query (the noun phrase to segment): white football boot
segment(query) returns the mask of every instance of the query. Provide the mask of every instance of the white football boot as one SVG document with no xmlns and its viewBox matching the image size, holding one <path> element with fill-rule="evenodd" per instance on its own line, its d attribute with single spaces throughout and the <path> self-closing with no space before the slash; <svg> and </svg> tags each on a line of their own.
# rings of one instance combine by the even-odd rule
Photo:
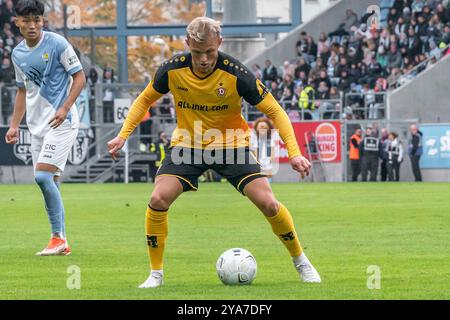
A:
<svg viewBox="0 0 450 320">
<path fill-rule="evenodd" d="M 152 270 L 146 281 L 139 286 L 139 288 L 154 288 L 162 286 L 164 284 L 163 277 L 163 271 L 161 270 L 154 270 L 153 272 Z"/>
<path fill-rule="evenodd" d="M 320 275 L 311 263 L 304 253 L 303 253 L 298 257 L 293 259 L 294 265 L 300 276 L 303 282 L 310 283 L 320 283 L 321 281 Z"/>
</svg>

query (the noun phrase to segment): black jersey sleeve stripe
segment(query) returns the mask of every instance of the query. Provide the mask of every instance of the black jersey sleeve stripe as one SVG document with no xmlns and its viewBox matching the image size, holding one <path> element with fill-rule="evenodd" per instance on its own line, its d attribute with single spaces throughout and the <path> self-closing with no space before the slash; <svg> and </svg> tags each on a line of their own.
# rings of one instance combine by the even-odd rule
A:
<svg viewBox="0 0 450 320">
<path fill-rule="evenodd" d="M 157 71 L 154 78 L 153 84 L 153 88 L 157 91 L 162 94 L 165 94 L 169 92 L 168 69 L 163 67 L 165 66 L 160 66 Z"/>
<path fill-rule="evenodd" d="M 169 60 L 165 61 L 158 69 L 153 80 L 153 88 L 161 94 L 165 94 L 169 92 L 169 80 L 168 73 L 170 70 L 182 68 L 187 67 L 189 64 L 191 59 L 189 54 L 179 54 L 174 56 Z"/>
<path fill-rule="evenodd" d="M 229 73 L 234 75 L 237 79 L 237 88 L 238 95 L 242 97 L 249 103 L 253 105 L 259 104 L 264 98 L 267 94 L 267 89 L 261 82 L 257 80 L 253 73 L 245 66 L 236 59 L 220 51 L 219 56 L 219 68 Z"/>
</svg>

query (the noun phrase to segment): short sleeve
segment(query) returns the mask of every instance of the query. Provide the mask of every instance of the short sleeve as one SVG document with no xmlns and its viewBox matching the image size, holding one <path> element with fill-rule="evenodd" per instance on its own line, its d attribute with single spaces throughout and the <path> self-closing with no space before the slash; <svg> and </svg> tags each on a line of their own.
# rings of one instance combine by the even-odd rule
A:
<svg viewBox="0 0 450 320">
<path fill-rule="evenodd" d="M 80 61 L 72 46 L 64 38 L 64 42 L 60 43 L 58 47 L 59 51 L 60 61 L 66 71 L 71 75 L 72 75 L 78 72 L 78 71 L 82 70 L 82 66 Z"/>
<path fill-rule="evenodd" d="M 262 82 L 258 79 L 252 75 L 248 75 L 244 78 L 238 78 L 237 83 L 237 88 L 239 95 L 243 97 L 247 102 L 253 105 L 259 104 L 267 95 L 269 93 L 268 90 Z"/>
<path fill-rule="evenodd" d="M 23 73 L 17 65 L 14 60 L 15 59 L 12 59 L 15 72 L 15 79 L 17 87 L 22 88 L 26 87 L 25 86 L 25 78 Z"/>
<path fill-rule="evenodd" d="M 162 94 L 165 94 L 169 92 L 168 74 L 168 70 L 166 66 L 163 63 L 163 65 L 159 67 L 157 71 L 153 80 L 153 88 L 158 92 Z"/>
</svg>

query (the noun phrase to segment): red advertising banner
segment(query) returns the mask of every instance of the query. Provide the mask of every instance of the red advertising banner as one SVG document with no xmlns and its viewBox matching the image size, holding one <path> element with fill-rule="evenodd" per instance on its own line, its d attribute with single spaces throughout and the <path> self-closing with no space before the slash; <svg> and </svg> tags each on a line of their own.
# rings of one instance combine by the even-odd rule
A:
<svg viewBox="0 0 450 320">
<path fill-rule="evenodd" d="M 303 155 L 308 158 L 308 150 L 307 143 L 310 146 L 311 156 L 313 160 L 320 158 L 323 162 L 337 163 L 341 162 L 342 143 L 341 140 L 341 125 L 339 121 L 314 121 L 316 122 L 292 123 L 297 141 Z M 280 163 L 285 163 L 289 162 L 287 150 L 284 144 L 280 140 Z"/>
</svg>

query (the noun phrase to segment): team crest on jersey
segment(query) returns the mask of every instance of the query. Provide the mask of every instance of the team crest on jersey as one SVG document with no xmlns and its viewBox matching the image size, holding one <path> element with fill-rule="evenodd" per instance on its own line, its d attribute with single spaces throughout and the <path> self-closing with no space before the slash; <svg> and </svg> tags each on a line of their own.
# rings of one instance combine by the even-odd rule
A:
<svg viewBox="0 0 450 320">
<path fill-rule="evenodd" d="M 19 132 L 19 141 L 16 145 L 15 143 L 13 150 L 14 154 L 19 160 L 23 161 L 25 165 L 27 165 L 31 162 L 32 158 L 31 149 L 31 133 L 27 130 L 22 130 L 22 128 Z"/>
<path fill-rule="evenodd" d="M 226 95 L 227 91 L 228 90 L 223 87 L 223 83 L 220 83 L 219 86 L 219 88 L 215 91 L 217 95 L 220 98 L 222 98 Z"/>
<path fill-rule="evenodd" d="M 44 61 L 44 62 L 48 62 L 49 60 L 49 54 L 48 53 L 44 53 L 42 56 L 42 57 Z"/>
</svg>

